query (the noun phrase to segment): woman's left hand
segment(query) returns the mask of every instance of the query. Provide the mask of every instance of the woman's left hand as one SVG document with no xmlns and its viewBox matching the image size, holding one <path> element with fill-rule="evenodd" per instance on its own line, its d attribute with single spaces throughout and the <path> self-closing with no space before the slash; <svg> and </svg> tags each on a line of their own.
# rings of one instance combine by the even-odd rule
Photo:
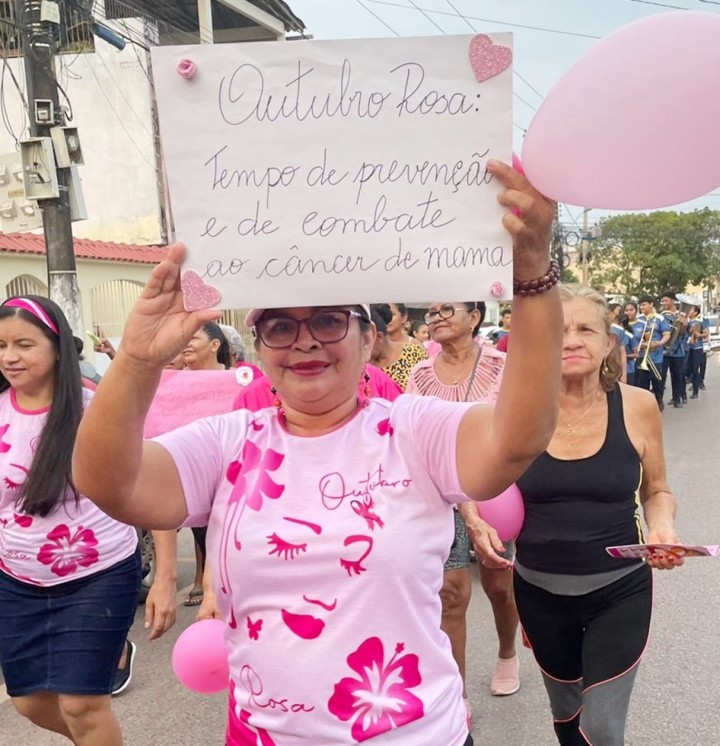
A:
<svg viewBox="0 0 720 746">
<path fill-rule="evenodd" d="M 671 550 L 655 553 L 647 559 L 647 563 L 651 568 L 662 570 L 672 569 L 684 564 L 684 559 L 681 548 L 676 551 Z M 663 529 L 650 531 L 646 540 L 646 544 L 679 544 L 681 543 L 674 529 Z"/>
<path fill-rule="evenodd" d="M 521 280 L 533 279 L 541 276 L 547 271 L 552 224 L 555 213 L 555 203 L 540 194 L 530 183 L 525 176 L 519 173 L 506 163 L 492 161 L 488 163 L 488 171 L 502 183 L 505 189 L 498 197 L 500 203 L 504 206 L 515 210 L 503 216 L 503 225 L 511 234 L 513 241 L 514 276 Z"/>
</svg>

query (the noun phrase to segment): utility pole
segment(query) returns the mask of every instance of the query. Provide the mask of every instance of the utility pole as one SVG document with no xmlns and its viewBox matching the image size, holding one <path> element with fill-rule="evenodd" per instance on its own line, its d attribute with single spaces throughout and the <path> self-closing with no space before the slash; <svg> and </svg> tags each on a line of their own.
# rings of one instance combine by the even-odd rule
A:
<svg viewBox="0 0 720 746">
<path fill-rule="evenodd" d="M 22 30 L 22 46 L 27 83 L 30 129 L 32 137 L 51 137 L 50 128 L 65 124 L 65 116 L 60 108 L 54 63 L 55 40 L 54 23 L 42 19 L 42 0 L 16 0 L 16 16 L 18 24 Z M 75 335 L 82 337 L 82 329 L 68 187 L 69 168 L 57 168 L 59 197 L 55 199 L 43 199 L 38 202 L 42 212 L 47 263 L 49 295 L 63 310 Z M 51 102 L 52 117 L 46 118 L 38 115 L 37 101 Z M 49 108 L 41 107 L 46 113 Z"/>
</svg>

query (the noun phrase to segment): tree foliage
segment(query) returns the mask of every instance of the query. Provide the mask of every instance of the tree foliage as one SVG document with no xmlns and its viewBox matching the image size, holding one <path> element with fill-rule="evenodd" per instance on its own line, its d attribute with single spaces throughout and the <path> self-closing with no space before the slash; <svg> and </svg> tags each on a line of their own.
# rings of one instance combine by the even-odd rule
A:
<svg viewBox="0 0 720 746">
<path fill-rule="evenodd" d="M 656 296 L 667 290 L 683 292 L 688 285 L 706 285 L 713 282 L 720 273 L 720 211 L 705 209 L 686 213 L 660 211 L 646 214 L 629 214 L 609 217 L 601 221 L 601 237 L 595 240 L 591 248 L 590 279 L 594 286 L 603 288 L 606 293 L 630 297 L 649 293 Z"/>
</svg>

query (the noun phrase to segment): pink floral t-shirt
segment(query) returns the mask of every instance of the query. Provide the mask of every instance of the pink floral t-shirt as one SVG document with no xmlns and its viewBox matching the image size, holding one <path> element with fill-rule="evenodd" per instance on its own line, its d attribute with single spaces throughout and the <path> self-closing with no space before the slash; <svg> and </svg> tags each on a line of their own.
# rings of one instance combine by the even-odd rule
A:
<svg viewBox="0 0 720 746">
<path fill-rule="evenodd" d="M 253 413 L 243 410 L 202 420 L 157 438 L 173 457 L 181 477 L 189 514 L 186 525 L 208 525 L 208 554 L 219 605 L 228 623 L 226 636 L 231 674 L 227 746 L 338 746 L 363 742 L 409 746 L 462 746 L 467 736 L 466 713 L 462 700 L 462 684 L 446 635 L 440 630 L 442 573 L 453 535 L 452 503 L 468 499 L 461 493 L 456 468 L 456 433 L 468 405 L 405 395 L 392 403 L 373 398 L 342 428 L 320 437 L 297 437 L 286 432 L 274 407 Z"/>
<path fill-rule="evenodd" d="M 13 389 L 0 393 L 0 570 L 21 581 L 40 586 L 50 586 L 88 576 L 105 569 L 127 558 L 135 551 L 137 540 L 135 529 L 110 518 L 85 497 L 81 495 L 77 505 L 73 494 L 69 490 L 64 501 L 45 517 L 28 515 L 19 511 L 16 504 L 18 489 L 27 476 L 47 417 L 47 409 L 32 411 L 24 410 L 17 404 Z M 85 404 L 91 399 L 92 392 L 84 388 L 83 393 Z"/>
</svg>

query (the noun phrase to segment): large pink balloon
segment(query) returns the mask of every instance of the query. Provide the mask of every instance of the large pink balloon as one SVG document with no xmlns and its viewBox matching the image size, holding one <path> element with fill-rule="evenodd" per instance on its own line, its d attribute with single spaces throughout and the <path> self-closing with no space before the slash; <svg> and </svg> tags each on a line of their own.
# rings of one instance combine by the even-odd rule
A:
<svg viewBox="0 0 720 746">
<path fill-rule="evenodd" d="M 590 49 L 551 91 L 529 126 L 522 149 L 522 163 L 529 181 L 539 190 L 555 200 L 588 207 L 625 210 L 652 209 L 674 205 L 703 195 L 720 186 L 720 15 L 700 12 L 675 12 L 649 16 L 617 30 Z"/>
<path fill-rule="evenodd" d="M 480 517 L 494 528 L 502 541 L 508 541 L 516 538 L 520 532 L 524 521 L 524 504 L 522 495 L 518 487 L 514 484 L 493 499 L 476 503 Z"/>
<path fill-rule="evenodd" d="M 196 622 L 183 631 L 176 641 L 172 655 L 172 665 L 176 676 L 181 683 L 190 690 L 204 694 L 216 693 L 227 689 L 229 678 L 228 655 L 224 640 L 225 624 L 222 620 L 208 619 Z"/>
</svg>

